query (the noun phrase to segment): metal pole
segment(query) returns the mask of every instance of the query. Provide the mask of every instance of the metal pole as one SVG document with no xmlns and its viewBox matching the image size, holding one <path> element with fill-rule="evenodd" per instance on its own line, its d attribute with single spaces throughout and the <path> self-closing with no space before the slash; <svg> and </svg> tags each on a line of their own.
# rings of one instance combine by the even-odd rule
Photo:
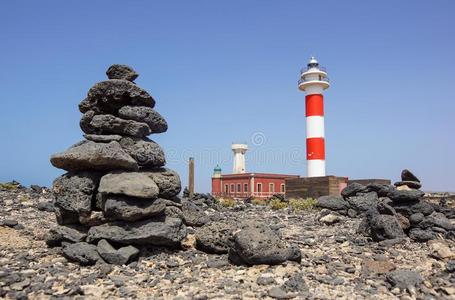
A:
<svg viewBox="0 0 455 300">
<path fill-rule="evenodd" d="M 195 158 L 191 157 L 189 159 L 189 196 L 191 199 L 194 195 L 194 159 Z"/>
</svg>

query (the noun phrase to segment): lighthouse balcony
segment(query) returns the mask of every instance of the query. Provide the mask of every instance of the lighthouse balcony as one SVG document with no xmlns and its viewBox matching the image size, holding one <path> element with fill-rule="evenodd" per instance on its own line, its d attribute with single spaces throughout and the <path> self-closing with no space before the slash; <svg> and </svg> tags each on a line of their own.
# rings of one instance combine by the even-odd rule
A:
<svg viewBox="0 0 455 300">
<path fill-rule="evenodd" d="M 300 90 L 304 90 L 309 86 L 314 85 L 318 85 L 322 87 L 323 89 L 327 89 L 330 85 L 329 79 L 326 77 L 320 77 L 316 79 L 312 78 L 303 78 L 298 81 L 298 85 Z"/>
<path fill-rule="evenodd" d="M 301 75 L 300 73 L 301 78 L 303 78 L 310 75 L 317 76 L 327 77 L 327 73 L 325 68 L 321 67 L 307 67 L 301 69 Z"/>
</svg>

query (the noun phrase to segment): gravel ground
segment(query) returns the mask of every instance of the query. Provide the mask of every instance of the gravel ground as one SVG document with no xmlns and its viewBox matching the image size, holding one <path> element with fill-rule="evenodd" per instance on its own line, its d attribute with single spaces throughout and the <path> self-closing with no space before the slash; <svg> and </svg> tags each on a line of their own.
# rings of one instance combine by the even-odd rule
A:
<svg viewBox="0 0 455 300">
<path fill-rule="evenodd" d="M 56 226 L 54 214 L 50 210 L 51 194 L 29 189 L 21 189 L 12 191 L 0 191 L 0 288 L 0 297 L 19 299 L 75 298 L 88 299 L 144 298 L 151 299 L 378 299 L 455 299 L 455 242 L 443 241 L 436 243 L 415 243 L 407 239 L 395 245 L 375 243 L 355 233 L 360 220 L 341 217 L 341 222 L 331 225 L 325 225 L 317 221 L 320 212 L 315 210 L 293 213 L 286 210 L 275 211 L 263 206 L 242 206 L 222 211 L 224 217 L 237 220 L 248 219 L 259 219 L 279 229 L 285 239 L 299 245 L 302 252 L 302 263 L 290 262 L 275 266 L 260 265 L 251 267 L 229 265 L 226 255 L 210 255 L 194 249 L 194 235 L 190 234 L 185 243 L 187 249 L 175 252 L 164 249 L 142 249 L 140 260 L 125 266 L 115 266 L 100 264 L 90 267 L 84 267 L 68 262 L 60 254 L 61 248 L 48 248 L 43 240 L 50 227 Z M 399 288 L 394 279 L 402 275 L 406 287 Z M 414 287 L 410 283 L 416 274 L 423 280 Z M 396 271 L 412 269 L 411 274 Z M 189 228 L 191 234 L 195 231 Z"/>
</svg>

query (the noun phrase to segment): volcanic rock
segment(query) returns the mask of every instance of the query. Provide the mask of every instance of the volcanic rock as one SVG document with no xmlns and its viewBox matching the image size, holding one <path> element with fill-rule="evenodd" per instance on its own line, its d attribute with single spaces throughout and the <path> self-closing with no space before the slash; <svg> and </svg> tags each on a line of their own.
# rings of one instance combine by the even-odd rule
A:
<svg viewBox="0 0 455 300">
<path fill-rule="evenodd" d="M 95 142 L 108 143 L 112 141 L 117 141 L 117 142 L 121 140 L 122 136 L 118 135 L 103 135 L 89 134 L 85 134 L 84 137 L 88 140 L 94 141 Z"/>
<path fill-rule="evenodd" d="M 257 265 L 264 264 L 268 264 L 272 265 L 282 263 L 288 260 L 299 262 L 301 261 L 301 253 L 299 248 L 295 246 L 288 246 L 281 239 L 277 233 L 268 226 L 260 223 L 251 222 L 247 222 L 240 227 L 240 231 L 236 232 L 233 237 L 233 243 L 229 250 L 229 260 L 235 264 Z"/>
<path fill-rule="evenodd" d="M 143 245 L 152 244 L 150 245 L 160 246 L 177 247 L 186 235 L 186 228 L 181 219 L 168 217 L 158 217 L 156 218 L 127 223 L 125 222 L 117 222 L 109 223 L 98 226 L 91 227 L 88 232 L 87 241 L 91 243 L 99 241 L 101 239 L 105 239 L 111 242 L 128 245 L 132 244 Z"/>
<path fill-rule="evenodd" d="M 121 247 L 121 248 L 117 250 L 105 240 L 103 239 L 98 242 L 97 246 L 97 250 L 101 257 L 107 262 L 113 264 L 120 265 L 124 265 L 139 253 L 138 249 L 132 246 Z"/>
<path fill-rule="evenodd" d="M 386 197 L 390 191 L 395 189 L 393 186 L 384 184 L 371 183 L 366 186 L 366 192 L 376 192 L 379 198 L 380 197 Z"/>
<path fill-rule="evenodd" d="M 454 273 L 455 271 L 455 260 L 449 260 L 446 265 L 446 271 L 450 273 Z"/>
<path fill-rule="evenodd" d="M 65 226 L 58 226 L 51 229 L 48 234 L 46 238 L 46 242 L 48 246 L 53 247 L 57 246 L 61 246 L 62 242 L 76 243 L 85 241 L 86 235 L 85 231 L 84 233 L 81 228 Z"/>
<path fill-rule="evenodd" d="M 317 199 L 317 204 L 316 204 L 318 207 L 325 208 L 333 210 L 345 210 L 349 207 L 349 203 L 345 201 L 342 197 L 334 196 L 322 196 Z"/>
<path fill-rule="evenodd" d="M 158 144 L 151 140 L 146 138 L 142 139 L 128 137 L 124 137 L 120 142 L 121 147 L 136 161 L 138 165 L 142 166 L 153 167 L 159 167 L 164 166 L 166 162 L 164 152 Z"/>
<path fill-rule="evenodd" d="M 110 66 L 106 72 L 106 76 L 107 75 L 109 79 L 122 79 L 127 80 L 132 82 L 140 75 L 134 71 L 130 66 L 118 64 L 115 64 Z"/>
<path fill-rule="evenodd" d="M 208 224 L 200 228 L 196 229 L 196 248 L 200 250 L 208 253 L 221 254 L 227 253 L 232 243 L 231 239 L 234 231 L 237 229 L 237 225 L 235 223 L 226 221 L 216 221 Z"/>
<path fill-rule="evenodd" d="M 394 216 L 388 215 L 377 215 L 371 219 L 370 225 L 371 235 L 374 241 L 380 241 L 388 239 L 393 239 L 405 237 L 403 230 L 398 220 Z"/>
<path fill-rule="evenodd" d="M 386 277 L 387 281 L 391 283 L 393 287 L 397 287 L 401 289 L 405 289 L 409 287 L 413 287 L 417 286 L 421 284 L 423 280 L 420 274 L 414 271 L 406 269 L 401 269 L 403 270 L 396 270 L 389 273 Z"/>
<path fill-rule="evenodd" d="M 129 105 L 154 107 L 155 101 L 147 92 L 133 83 L 127 80 L 117 79 L 111 79 L 96 84 L 89 90 L 87 98 L 82 101 L 79 105 L 79 108 L 82 113 L 92 110 L 98 113 L 102 113 L 115 114 L 121 107 Z"/>
<path fill-rule="evenodd" d="M 165 202 L 159 198 L 155 200 L 150 201 L 146 201 L 143 199 L 138 199 L 121 196 L 108 195 L 104 203 L 104 212 L 105 216 L 111 219 L 118 220 L 131 221 L 135 221 L 147 218 L 164 214 L 166 206 Z"/>
<path fill-rule="evenodd" d="M 96 114 L 93 110 L 88 110 L 90 111 L 85 112 L 82 116 L 79 123 L 81 130 L 85 133 L 90 136 L 96 136 L 100 134 L 96 134 L 96 129 L 90 124 L 93 118 Z"/>
<path fill-rule="evenodd" d="M 409 237 L 413 240 L 419 242 L 424 242 L 437 238 L 437 234 L 430 230 L 423 230 L 419 228 L 411 228 L 409 232 Z"/>
<path fill-rule="evenodd" d="M 51 163 L 55 167 L 69 171 L 94 170 L 98 170 L 107 171 L 116 169 L 137 170 L 138 168 L 136 161 L 121 148 L 119 143 L 114 141 L 109 143 L 97 143 L 92 141 L 88 141 L 70 148 L 64 152 L 58 153 L 51 156 Z"/>
<path fill-rule="evenodd" d="M 83 120 L 83 126 L 81 120 L 81 129 L 86 133 L 91 134 L 95 133 L 99 135 L 102 134 L 115 134 L 137 137 L 144 137 L 148 135 L 152 132 L 148 125 L 145 123 L 138 122 L 133 120 L 127 120 L 119 118 L 109 114 L 104 114 L 94 115 L 89 122 L 90 115 L 92 115 L 91 110 L 84 115 Z"/>
<path fill-rule="evenodd" d="M 11 227 L 11 228 L 15 227 L 19 224 L 17 220 L 11 219 L 6 219 L 0 222 L 0 224 L 3 226 Z"/>
<path fill-rule="evenodd" d="M 409 217 L 413 214 L 417 213 L 421 213 L 426 216 L 431 214 L 432 212 L 433 214 L 434 209 L 431 204 L 430 204 L 424 200 L 419 200 L 416 202 L 393 202 L 392 205 L 396 211 L 407 217 Z"/>
<path fill-rule="evenodd" d="M 345 199 L 349 204 L 351 208 L 355 209 L 357 212 L 362 213 L 366 212 L 368 210 L 372 207 L 376 207 L 376 206 L 378 202 L 378 197 L 376 193 L 377 192 L 371 192 L 367 193 L 357 193 L 356 196 L 352 196 Z"/>
<path fill-rule="evenodd" d="M 435 212 L 434 212 L 430 215 L 425 217 L 423 221 L 419 223 L 419 227 L 424 229 L 433 227 L 437 227 L 442 228 L 448 231 L 453 230 L 455 230 L 455 225 L 452 224 L 449 219 L 446 218 L 444 214 Z"/>
<path fill-rule="evenodd" d="M 355 182 L 350 184 L 341 191 L 341 195 L 345 198 L 349 197 L 354 196 L 358 193 L 367 191 L 367 188 L 363 185 Z"/>
<path fill-rule="evenodd" d="M 420 181 L 412 172 L 407 169 L 404 169 L 401 173 L 401 180 L 404 181 L 413 181 L 420 182 Z"/>
<path fill-rule="evenodd" d="M 413 213 L 413 214 L 409 216 L 409 220 L 411 225 L 418 225 L 422 220 L 423 222 L 424 217 L 425 217 L 423 213 L 417 212 L 419 213 Z"/>
<path fill-rule="evenodd" d="M 42 201 L 44 202 L 39 202 L 37 205 L 37 209 L 41 211 L 54 212 L 55 210 L 54 204 L 50 201 Z"/>
<path fill-rule="evenodd" d="M 117 172 L 118 173 L 109 173 L 105 175 L 101 178 L 99 186 L 98 191 L 103 194 L 117 194 L 140 198 L 153 199 L 157 197 L 159 193 L 159 189 L 156 183 L 149 177 L 142 173 L 134 172 L 124 173 L 126 172 L 121 173 Z"/>
<path fill-rule="evenodd" d="M 53 184 L 53 192 L 55 200 L 54 206 L 57 212 L 57 220 L 59 224 L 66 224 L 77 223 L 81 213 L 90 213 L 92 206 L 92 202 L 94 199 L 94 195 L 99 183 L 100 177 L 98 173 L 82 172 L 78 173 L 68 173 L 61 176 L 56 179 Z"/>
<path fill-rule="evenodd" d="M 119 116 L 124 119 L 130 120 L 134 120 L 138 122 L 146 123 L 150 128 L 152 133 L 162 133 L 167 131 L 168 125 L 165 119 L 157 112 L 153 109 L 149 107 L 139 106 L 125 106 L 118 110 Z"/>
<path fill-rule="evenodd" d="M 391 206 L 389 205 L 390 199 L 386 198 L 385 199 L 388 199 L 386 200 L 383 199 L 385 198 L 383 198 L 381 202 L 378 203 L 376 207 L 378 211 L 380 214 L 391 215 L 393 216 L 397 214 L 396 210 Z"/>
<path fill-rule="evenodd" d="M 209 219 L 202 209 L 193 203 L 189 201 L 184 201 L 182 205 L 182 211 L 183 219 L 186 225 L 191 226 L 196 226 L 194 227 L 202 226 L 207 223 Z"/>
<path fill-rule="evenodd" d="M 165 216 L 168 217 L 174 218 L 178 218 L 184 220 L 183 213 L 180 207 L 174 206 L 166 206 L 164 213 Z"/>
<path fill-rule="evenodd" d="M 144 174 L 150 177 L 157 185 L 159 189 L 159 196 L 165 198 L 170 199 L 179 194 L 181 190 L 181 181 L 179 175 L 175 171 L 165 168 L 156 168 L 158 169 L 153 169 L 145 171 L 144 170 Z"/>
<path fill-rule="evenodd" d="M 399 203 L 400 202 L 413 202 L 417 201 L 425 195 L 425 193 L 419 190 L 412 189 L 410 190 L 394 190 L 390 192 L 389 192 L 387 196 L 395 202 Z"/>
<path fill-rule="evenodd" d="M 69 244 L 63 247 L 63 255 L 69 260 L 77 262 L 82 265 L 94 265 L 98 261 L 102 261 L 102 259 L 99 255 L 97 251 L 97 246 L 89 244 L 85 242 L 77 242 L 79 243 Z"/>
</svg>

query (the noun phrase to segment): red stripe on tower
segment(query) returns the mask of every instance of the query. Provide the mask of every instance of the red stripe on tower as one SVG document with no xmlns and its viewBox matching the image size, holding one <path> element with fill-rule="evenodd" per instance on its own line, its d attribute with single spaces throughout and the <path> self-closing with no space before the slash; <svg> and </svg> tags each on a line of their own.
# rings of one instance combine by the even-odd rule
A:
<svg viewBox="0 0 455 300">
<path fill-rule="evenodd" d="M 307 156 L 307 160 L 325 160 L 325 142 L 323 137 L 318 137 L 314 138 L 306 138 Z"/>
<path fill-rule="evenodd" d="M 324 114 L 323 101 L 323 95 L 321 94 L 313 94 L 309 95 L 306 95 L 306 116 L 323 116 Z"/>
</svg>

